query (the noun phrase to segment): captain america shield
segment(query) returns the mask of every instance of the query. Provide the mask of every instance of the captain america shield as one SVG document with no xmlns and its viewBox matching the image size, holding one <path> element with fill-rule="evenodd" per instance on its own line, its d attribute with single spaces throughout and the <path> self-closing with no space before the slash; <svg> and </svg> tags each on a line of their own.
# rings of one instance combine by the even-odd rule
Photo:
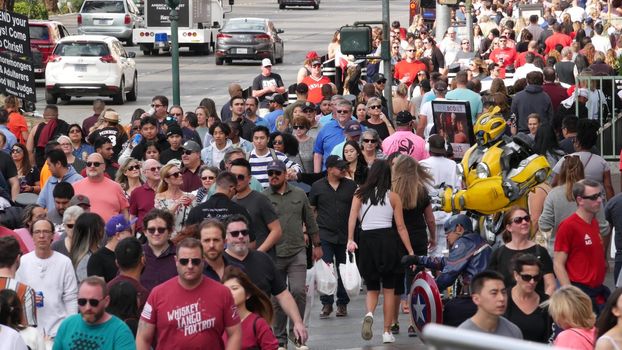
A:
<svg viewBox="0 0 622 350">
<path fill-rule="evenodd" d="M 418 273 L 413 281 L 409 295 L 410 303 L 410 314 L 411 320 L 415 327 L 420 338 L 422 337 L 422 331 L 425 325 L 429 323 L 435 323 L 442 324 L 443 306 L 440 293 L 433 277 L 423 271 Z"/>
</svg>

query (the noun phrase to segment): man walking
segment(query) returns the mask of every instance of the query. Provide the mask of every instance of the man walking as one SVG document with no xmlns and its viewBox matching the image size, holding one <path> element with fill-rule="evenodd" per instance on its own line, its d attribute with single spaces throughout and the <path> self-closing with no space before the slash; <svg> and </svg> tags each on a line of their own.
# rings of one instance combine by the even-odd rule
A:
<svg viewBox="0 0 622 350">
<path fill-rule="evenodd" d="M 80 313 L 71 316 L 64 320 L 60 326 L 54 344 L 53 350 L 67 350 L 79 348 L 116 349 L 136 349 L 133 334 L 125 322 L 105 311 L 111 301 L 106 284 L 101 278 L 92 276 L 86 278 L 80 285 L 77 301 Z"/>
</svg>

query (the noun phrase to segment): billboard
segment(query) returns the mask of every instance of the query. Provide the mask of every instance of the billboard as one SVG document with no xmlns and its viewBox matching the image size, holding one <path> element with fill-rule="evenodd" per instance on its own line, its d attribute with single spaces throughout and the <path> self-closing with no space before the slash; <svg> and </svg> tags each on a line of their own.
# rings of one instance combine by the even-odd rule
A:
<svg viewBox="0 0 622 350">
<path fill-rule="evenodd" d="M 34 76 L 33 58 L 30 45 L 28 18 L 10 11 L 4 11 L 0 10 L 0 91 L 34 102 L 36 102 L 36 92 Z"/>
<path fill-rule="evenodd" d="M 468 101 L 449 100 L 432 100 L 432 106 L 433 116 L 436 133 L 442 136 L 452 147 L 455 159 L 461 159 L 465 153 L 475 141 L 472 134 L 472 127 L 470 106 Z"/>
</svg>

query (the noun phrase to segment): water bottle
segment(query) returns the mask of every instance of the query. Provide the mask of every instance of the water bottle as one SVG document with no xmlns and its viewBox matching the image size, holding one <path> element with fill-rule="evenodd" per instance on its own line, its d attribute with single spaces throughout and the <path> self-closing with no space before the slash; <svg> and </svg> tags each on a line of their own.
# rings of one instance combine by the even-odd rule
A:
<svg viewBox="0 0 622 350">
<path fill-rule="evenodd" d="M 142 135 L 140 133 L 136 133 L 138 134 L 135 134 L 132 140 L 132 147 L 134 147 L 139 144 L 142 139 Z"/>
<path fill-rule="evenodd" d="M 42 291 L 38 291 L 37 290 L 36 295 L 40 297 L 40 301 L 37 301 L 36 303 L 36 307 L 38 308 L 42 308 L 44 305 L 44 298 L 43 293 Z"/>
</svg>

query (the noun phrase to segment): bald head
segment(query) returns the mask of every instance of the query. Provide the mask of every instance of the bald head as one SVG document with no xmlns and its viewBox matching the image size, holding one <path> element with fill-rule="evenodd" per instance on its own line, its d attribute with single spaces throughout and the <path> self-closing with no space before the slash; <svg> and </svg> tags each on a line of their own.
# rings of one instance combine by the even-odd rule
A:
<svg viewBox="0 0 622 350">
<path fill-rule="evenodd" d="M 103 175 L 106 167 L 103 156 L 98 153 L 93 153 L 88 156 L 87 161 L 87 169 L 86 173 L 89 179 L 96 181 L 100 181 L 103 179 Z"/>
</svg>

